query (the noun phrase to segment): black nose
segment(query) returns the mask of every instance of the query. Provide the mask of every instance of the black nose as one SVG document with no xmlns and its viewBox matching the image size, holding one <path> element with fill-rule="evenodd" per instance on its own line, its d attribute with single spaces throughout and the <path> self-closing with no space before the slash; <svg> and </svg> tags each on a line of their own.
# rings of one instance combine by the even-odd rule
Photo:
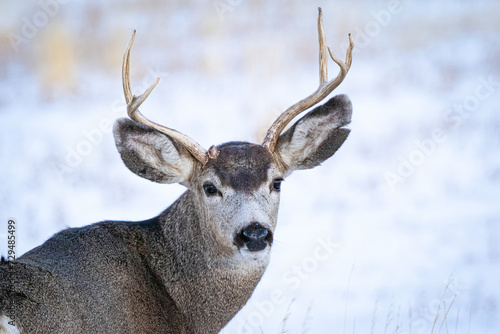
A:
<svg viewBox="0 0 500 334">
<path fill-rule="evenodd" d="M 271 245 L 273 240 L 272 232 L 258 223 L 251 223 L 239 233 L 237 235 L 235 238 L 235 242 L 238 247 L 246 246 L 250 251 L 259 251 L 265 249 L 268 244 Z"/>
</svg>

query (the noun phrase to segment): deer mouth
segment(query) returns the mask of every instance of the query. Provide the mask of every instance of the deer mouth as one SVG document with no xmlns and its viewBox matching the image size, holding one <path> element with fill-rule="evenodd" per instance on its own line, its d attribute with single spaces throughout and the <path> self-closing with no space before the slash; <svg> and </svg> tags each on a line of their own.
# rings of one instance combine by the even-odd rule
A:
<svg viewBox="0 0 500 334">
<path fill-rule="evenodd" d="M 245 228 L 236 235 L 234 242 L 237 247 L 241 249 L 246 249 L 252 252 L 260 251 L 265 249 L 268 245 L 271 246 L 273 239 L 272 231 L 258 223 L 252 223 Z"/>
</svg>

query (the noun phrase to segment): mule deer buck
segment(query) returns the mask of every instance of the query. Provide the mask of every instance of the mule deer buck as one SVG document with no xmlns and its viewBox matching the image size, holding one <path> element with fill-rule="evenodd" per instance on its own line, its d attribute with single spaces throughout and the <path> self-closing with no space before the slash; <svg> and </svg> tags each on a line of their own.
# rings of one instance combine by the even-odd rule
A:
<svg viewBox="0 0 500 334">
<path fill-rule="evenodd" d="M 320 78 L 319 87 L 314 93 L 290 107 L 273 123 L 261 145 L 244 142 L 228 142 L 205 150 L 196 142 L 184 134 L 148 120 L 137 110 L 156 85 L 158 80 L 139 97 L 132 95 L 129 79 L 129 58 L 135 32 L 130 40 L 123 59 L 122 78 L 129 119 L 123 118 L 117 120 L 113 128 L 116 145 L 123 161 L 130 170 L 143 178 L 160 183 L 180 183 L 188 188 L 174 203 L 158 216 L 141 222 L 105 221 L 79 228 L 69 228 L 56 234 L 44 243 L 13 261 L 2 260 L 0 267 L 0 333 L 217 333 L 230 321 L 249 299 L 267 267 L 277 219 L 281 181 L 294 171 L 313 168 L 332 156 L 346 139 L 350 130 L 343 128 L 350 123 L 352 109 L 350 99 L 344 95 L 335 96 L 326 103 L 313 109 L 282 134 L 284 128 L 294 117 L 326 98 L 344 79 L 351 65 L 353 43 L 351 37 L 345 63 L 327 49 L 320 8 L 318 19 Z M 329 82 L 327 78 L 327 51 L 340 68 L 338 76 Z M 6 314 L 13 308 L 13 319 Z"/>
</svg>

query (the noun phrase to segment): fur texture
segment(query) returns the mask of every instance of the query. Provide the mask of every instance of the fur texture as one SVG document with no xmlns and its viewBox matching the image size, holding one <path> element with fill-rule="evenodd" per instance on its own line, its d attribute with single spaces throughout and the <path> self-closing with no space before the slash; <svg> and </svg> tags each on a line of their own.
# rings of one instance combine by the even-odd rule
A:
<svg viewBox="0 0 500 334">
<path fill-rule="evenodd" d="M 273 155 L 259 145 L 241 142 L 232 142 L 219 145 L 220 155 L 203 167 L 175 140 L 126 118 L 116 121 L 114 131 L 117 147 L 126 166 L 137 175 L 156 182 L 183 184 L 189 188 L 178 200 L 157 217 L 141 222 L 106 221 L 79 228 L 69 228 L 58 233 L 44 243 L 12 262 L 1 261 L 0 266 L 0 318 L 4 323 L 7 307 L 13 303 L 16 307 L 16 324 L 23 333 L 218 333 L 244 305 L 250 297 L 268 265 L 273 234 L 276 226 L 279 202 L 279 190 L 274 185 L 276 180 L 283 178 L 295 170 L 312 168 L 331 156 L 345 140 L 350 131 L 342 127 L 350 122 L 351 104 L 346 96 L 338 96 L 307 114 L 279 138 L 277 148 Z M 243 231 L 256 223 L 272 234 L 264 250 L 251 251 L 234 240 Z M 0 330 L 7 331 L 3 322 Z"/>
</svg>

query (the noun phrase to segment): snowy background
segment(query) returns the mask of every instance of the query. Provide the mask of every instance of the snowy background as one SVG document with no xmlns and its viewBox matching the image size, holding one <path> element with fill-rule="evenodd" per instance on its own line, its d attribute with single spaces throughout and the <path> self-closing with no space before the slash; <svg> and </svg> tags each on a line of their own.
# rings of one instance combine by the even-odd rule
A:
<svg viewBox="0 0 500 334">
<path fill-rule="evenodd" d="M 106 219 L 141 220 L 157 215 L 185 190 L 179 185 L 156 185 L 129 172 L 119 158 L 110 129 L 114 120 L 125 115 L 120 70 L 122 55 L 133 29 L 138 29 L 131 60 L 132 90 L 139 94 L 159 75 L 161 82 L 141 109 L 149 118 L 191 135 L 205 147 L 230 140 L 260 142 L 268 126 L 280 112 L 316 89 L 318 80 L 316 19 L 318 6 L 322 6 L 328 45 L 343 59 L 350 31 L 357 45 L 350 74 L 335 93 L 347 93 L 353 101 L 354 111 L 350 137 L 334 157 L 316 169 L 293 174 L 283 185 L 279 222 L 270 266 L 250 301 L 222 333 L 394 333 L 500 333 L 500 3 L 494 1 L 256 1 L 234 0 L 119 1 L 87 2 L 80 0 L 0 1 L 0 252 L 7 254 L 7 219 L 14 218 L 17 225 L 17 254 L 24 253 L 67 226 L 75 227 Z M 330 77 L 337 74 L 337 66 L 330 61 Z"/>
</svg>

